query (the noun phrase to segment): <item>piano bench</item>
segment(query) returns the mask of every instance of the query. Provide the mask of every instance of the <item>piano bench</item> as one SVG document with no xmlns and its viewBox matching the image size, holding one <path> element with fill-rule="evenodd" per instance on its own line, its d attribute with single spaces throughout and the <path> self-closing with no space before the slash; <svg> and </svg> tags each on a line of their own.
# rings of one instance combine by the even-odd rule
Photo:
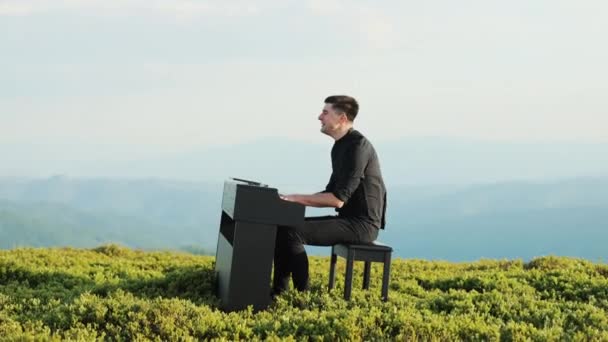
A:
<svg viewBox="0 0 608 342">
<path fill-rule="evenodd" d="M 363 289 L 369 289 L 371 266 L 371 262 L 382 262 L 384 266 L 383 270 L 382 289 L 382 300 L 388 301 L 388 289 L 390 274 L 390 268 L 392 248 L 376 241 L 369 244 L 337 244 L 332 246 L 332 250 L 330 263 L 329 286 L 330 291 L 334 287 L 335 279 L 335 268 L 338 255 L 346 259 L 346 270 L 344 290 L 344 299 L 349 300 L 351 296 L 353 269 L 353 265 L 354 261 L 364 261 Z"/>
</svg>

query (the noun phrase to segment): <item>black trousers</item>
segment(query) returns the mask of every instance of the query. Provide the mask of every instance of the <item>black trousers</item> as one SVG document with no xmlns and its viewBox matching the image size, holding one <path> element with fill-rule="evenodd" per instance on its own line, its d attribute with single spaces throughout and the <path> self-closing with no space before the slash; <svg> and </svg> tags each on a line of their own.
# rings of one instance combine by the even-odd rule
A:
<svg viewBox="0 0 608 342">
<path fill-rule="evenodd" d="M 295 288 L 301 291 L 308 289 L 309 285 L 309 275 L 308 260 L 304 245 L 329 246 L 339 243 L 368 243 L 375 240 L 378 235 L 378 228 L 368 223 L 359 220 L 343 218 L 336 216 L 323 216 L 319 217 L 308 217 L 302 225 L 296 226 L 279 226 L 277 232 L 274 261 L 273 293 L 277 294 L 289 288 L 289 278 L 292 277 Z"/>
</svg>

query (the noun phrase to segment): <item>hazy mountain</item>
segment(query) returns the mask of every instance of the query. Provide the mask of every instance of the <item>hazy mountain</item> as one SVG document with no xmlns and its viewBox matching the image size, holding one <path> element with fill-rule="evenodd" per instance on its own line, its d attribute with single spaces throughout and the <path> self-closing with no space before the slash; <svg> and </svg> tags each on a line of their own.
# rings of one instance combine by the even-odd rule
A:
<svg viewBox="0 0 608 342">
<path fill-rule="evenodd" d="M 608 178 L 581 178 L 541 183 L 516 181 L 490 184 L 459 186 L 421 186 L 417 187 L 405 186 L 396 186 L 389 189 L 389 212 L 399 214 L 399 222 L 407 224 L 415 224 L 441 221 L 446 219 L 467 218 L 479 215 L 524 212 L 539 209 L 562 209 L 588 207 L 603 207 L 608 206 Z"/>
<path fill-rule="evenodd" d="M 105 180 L 101 179 L 81 180 L 69 179 L 65 177 L 53 177 L 48 179 L 0 181 L 0 212 L 0 234 L 4 234 L 9 228 L 14 231 L 16 223 L 27 236 L 34 236 L 38 228 L 44 231 L 58 230 L 61 236 L 71 235 L 72 231 L 78 233 L 72 238 L 67 239 L 63 242 L 55 236 L 51 239 L 39 238 L 33 239 L 35 245 L 71 245 L 84 246 L 97 245 L 101 242 L 121 242 L 133 247 L 160 248 L 179 248 L 190 245 L 199 245 L 208 250 L 215 249 L 215 243 L 209 239 L 209 234 L 215 234 L 220 216 L 221 184 L 215 185 L 200 183 L 148 180 Z M 1 242 L 3 247 L 28 243 L 17 235 Z M 88 239 L 91 234 L 95 235 L 95 239 Z"/>
<path fill-rule="evenodd" d="M 398 255 L 414 258 L 459 260 L 473 260 L 481 258 L 522 258 L 528 260 L 533 257 L 553 254 L 556 255 L 582 257 L 598 261 L 608 262 L 608 251 L 605 246 L 608 241 L 608 206 L 592 207 L 540 209 L 477 214 L 467 217 L 447 219 L 441 222 L 431 222 L 413 227 L 397 228 L 387 232 L 382 239 L 392 241 Z"/>
<path fill-rule="evenodd" d="M 53 203 L 18 203 L 1 200 L 0 205 L 0 248 L 10 248 L 22 246 L 33 246 L 37 247 L 66 245 L 80 247 L 90 247 L 109 242 L 119 242 L 133 246 L 146 247 L 162 247 L 154 244 L 154 238 L 142 233 L 144 227 L 148 231 L 155 231 L 150 226 L 151 224 L 140 219 L 117 214 L 109 215 L 86 213 L 65 205 Z"/>
<path fill-rule="evenodd" d="M 244 144 L 212 147 L 169 153 L 146 150 L 140 153 L 134 152 L 127 158 L 120 159 L 117 152 L 109 153 L 104 146 L 66 146 L 0 145 L 0 153 L 3 157 L 3 167 L 0 171 L 0 176 L 31 175 L 47 177 L 58 173 L 79 178 L 149 178 L 182 179 L 211 182 L 220 182 L 231 176 L 256 179 L 278 186 L 317 188 L 327 181 L 330 168 L 329 155 L 332 143 L 329 137 L 325 144 L 316 144 L 277 138 L 268 138 Z M 378 151 L 387 185 L 400 185 L 471 184 L 505 182 L 513 180 L 543 182 L 582 177 L 608 177 L 608 143 L 529 142 L 525 143 L 479 141 L 451 138 L 410 138 L 390 142 L 372 138 Z"/>
<path fill-rule="evenodd" d="M 388 226 L 379 238 L 395 247 L 396 256 L 436 259 L 469 260 L 481 258 L 525 258 L 547 254 L 567 255 L 606 260 L 605 244 L 608 240 L 608 178 L 582 178 L 543 183 L 517 182 L 461 186 L 389 186 Z M 7 248 L 19 245 L 52 246 L 61 245 L 89 246 L 107 242 L 120 242 L 133 247 L 156 248 L 180 248 L 187 245 L 213 251 L 216 245 L 223 183 L 147 180 L 74 179 L 65 177 L 53 177 L 48 179 L 0 181 L 0 247 Z M 311 248 L 312 253 L 329 253 L 326 249 Z M 316 211 L 307 209 L 307 214 L 312 216 Z"/>
</svg>

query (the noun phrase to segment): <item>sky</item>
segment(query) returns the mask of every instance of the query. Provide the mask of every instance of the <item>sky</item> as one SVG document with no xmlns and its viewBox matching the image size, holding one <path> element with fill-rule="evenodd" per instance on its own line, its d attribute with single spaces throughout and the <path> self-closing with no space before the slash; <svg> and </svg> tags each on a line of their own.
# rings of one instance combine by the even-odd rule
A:
<svg viewBox="0 0 608 342">
<path fill-rule="evenodd" d="M 201 147 L 240 143 L 273 136 L 326 144 L 327 137 L 321 136 L 317 119 L 326 95 L 349 94 L 358 99 L 362 108 L 354 125 L 375 141 L 389 141 L 412 137 L 451 137 L 498 141 L 545 141 L 607 143 L 608 139 L 608 2 L 596 0 L 572 1 L 553 0 L 377 1 L 338 1 L 332 0 L 288 1 L 268 0 L 246 1 L 170 0 L 0 0 L 0 145 L 16 154 L 26 154 L 37 148 L 50 153 L 69 153 L 70 159 L 94 153 L 129 156 L 190 150 Z"/>
</svg>

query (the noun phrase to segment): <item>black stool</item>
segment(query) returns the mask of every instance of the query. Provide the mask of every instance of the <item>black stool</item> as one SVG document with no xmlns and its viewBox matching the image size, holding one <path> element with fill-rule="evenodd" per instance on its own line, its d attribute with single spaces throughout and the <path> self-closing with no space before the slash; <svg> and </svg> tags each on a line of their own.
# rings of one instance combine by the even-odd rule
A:
<svg viewBox="0 0 608 342">
<path fill-rule="evenodd" d="M 371 262 L 382 262 L 384 266 L 382 284 L 382 300 L 388 301 L 388 289 L 390 273 L 390 267 L 392 248 L 375 241 L 371 243 L 362 245 L 356 244 L 337 244 L 332 247 L 332 251 L 330 264 L 329 289 L 334 288 L 335 278 L 335 267 L 338 255 L 346 259 L 346 270 L 344 292 L 344 299 L 349 300 L 351 296 L 352 279 L 353 271 L 353 261 L 364 261 L 363 289 L 369 289 L 371 266 Z"/>
</svg>

